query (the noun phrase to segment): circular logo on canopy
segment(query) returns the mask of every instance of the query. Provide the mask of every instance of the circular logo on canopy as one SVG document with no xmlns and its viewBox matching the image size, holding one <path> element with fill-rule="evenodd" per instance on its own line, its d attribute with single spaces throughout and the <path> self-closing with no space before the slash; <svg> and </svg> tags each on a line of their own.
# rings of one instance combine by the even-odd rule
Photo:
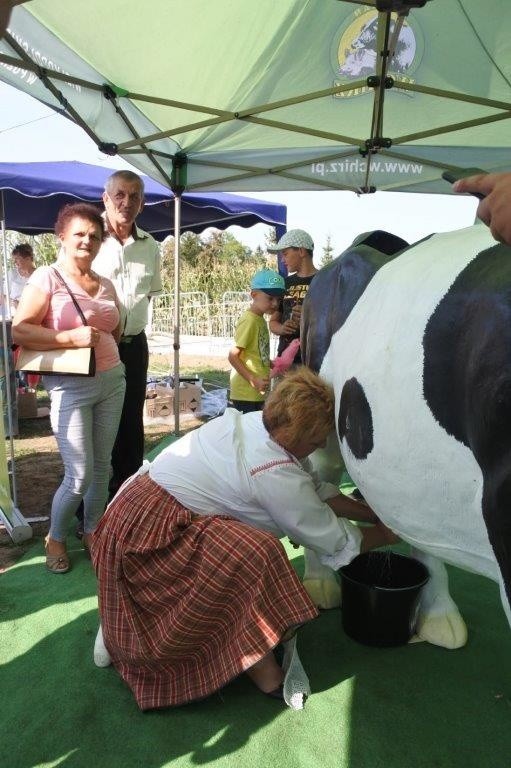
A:
<svg viewBox="0 0 511 768">
<path fill-rule="evenodd" d="M 377 38 L 378 12 L 374 9 L 355 12 L 344 23 L 335 36 L 332 47 L 332 65 L 336 75 L 335 85 L 341 85 L 353 80 L 364 79 L 375 73 L 377 60 Z M 393 57 L 389 63 L 388 73 L 412 82 L 411 76 L 421 61 L 424 47 L 421 33 L 414 19 L 407 17 L 401 29 Z M 339 98 L 358 94 L 367 91 L 367 86 L 356 90 L 338 94 Z M 397 17 L 393 16 L 390 31 L 391 39 Z"/>
</svg>

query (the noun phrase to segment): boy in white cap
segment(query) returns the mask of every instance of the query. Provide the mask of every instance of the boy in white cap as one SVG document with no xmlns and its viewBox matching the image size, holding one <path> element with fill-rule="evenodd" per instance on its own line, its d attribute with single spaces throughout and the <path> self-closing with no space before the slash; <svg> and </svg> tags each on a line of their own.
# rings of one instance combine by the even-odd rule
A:
<svg viewBox="0 0 511 768">
<path fill-rule="evenodd" d="M 230 378 L 230 404 L 243 413 L 262 410 L 266 393 L 270 383 L 270 347 L 268 327 L 263 315 L 273 313 L 277 309 L 280 298 L 284 294 L 285 286 L 284 278 L 273 270 L 263 269 L 256 273 L 251 282 L 251 305 L 241 317 L 237 324 L 234 337 L 234 345 L 229 352 L 228 359 L 233 369 Z"/>
<path fill-rule="evenodd" d="M 286 289 L 278 308 L 271 316 L 269 326 L 272 332 L 280 337 L 278 347 L 279 357 L 292 341 L 300 338 L 300 321 L 302 304 L 311 282 L 317 271 L 313 263 L 313 254 L 314 244 L 312 238 L 306 231 L 299 229 L 292 229 L 285 233 L 280 239 L 275 246 L 268 248 L 270 252 L 279 252 L 288 272 L 285 282 Z M 294 365 L 302 363 L 299 348 L 294 360 Z"/>
</svg>

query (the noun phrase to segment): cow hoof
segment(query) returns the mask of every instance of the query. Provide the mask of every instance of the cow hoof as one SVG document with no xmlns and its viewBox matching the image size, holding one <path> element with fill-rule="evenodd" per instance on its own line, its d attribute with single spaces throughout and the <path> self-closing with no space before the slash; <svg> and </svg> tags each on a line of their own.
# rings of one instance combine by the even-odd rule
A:
<svg viewBox="0 0 511 768">
<path fill-rule="evenodd" d="M 329 609 L 341 606 L 341 588 L 339 583 L 334 579 L 304 579 L 303 585 L 313 603 L 320 609 Z"/>
<path fill-rule="evenodd" d="M 419 620 L 416 629 L 417 636 L 422 640 L 447 649 L 455 649 L 463 647 L 467 641 L 467 629 L 464 620 L 458 612 L 436 616 L 426 616 Z"/>
</svg>

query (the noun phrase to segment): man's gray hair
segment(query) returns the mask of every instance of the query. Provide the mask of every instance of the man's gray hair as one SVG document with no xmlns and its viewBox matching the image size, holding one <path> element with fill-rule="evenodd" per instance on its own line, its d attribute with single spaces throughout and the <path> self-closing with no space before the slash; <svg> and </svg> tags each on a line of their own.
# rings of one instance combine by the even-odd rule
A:
<svg viewBox="0 0 511 768">
<path fill-rule="evenodd" d="M 144 183 L 142 178 L 134 172 L 130 170 L 118 170 L 109 176 L 105 183 L 105 192 L 110 193 L 116 181 L 120 180 L 131 183 L 137 182 L 143 196 L 144 192 Z"/>
</svg>

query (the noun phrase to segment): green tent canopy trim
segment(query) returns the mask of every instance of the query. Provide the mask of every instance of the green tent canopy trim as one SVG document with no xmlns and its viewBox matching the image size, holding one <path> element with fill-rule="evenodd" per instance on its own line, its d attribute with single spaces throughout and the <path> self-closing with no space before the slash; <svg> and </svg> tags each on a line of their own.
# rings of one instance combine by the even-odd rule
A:
<svg viewBox="0 0 511 768">
<path fill-rule="evenodd" d="M 153 0 L 147 7 L 95 0 L 83 3 L 66 0 L 35 0 L 14 9 L 7 35 L 0 45 L 0 79 L 28 93 L 78 123 L 103 152 L 121 155 L 138 169 L 170 187 L 178 181 L 189 190 L 257 191 L 343 189 L 361 193 L 379 190 L 450 193 L 450 186 L 441 178 L 442 170 L 470 166 L 488 171 L 511 169 L 510 120 L 511 116 L 511 6 L 507 0 L 392 1 L 388 0 L 278 0 L 214 0 Z M 119 44 L 111 45 L 112 29 Z M 100 28 L 90 20 L 102 18 Z"/>
</svg>

